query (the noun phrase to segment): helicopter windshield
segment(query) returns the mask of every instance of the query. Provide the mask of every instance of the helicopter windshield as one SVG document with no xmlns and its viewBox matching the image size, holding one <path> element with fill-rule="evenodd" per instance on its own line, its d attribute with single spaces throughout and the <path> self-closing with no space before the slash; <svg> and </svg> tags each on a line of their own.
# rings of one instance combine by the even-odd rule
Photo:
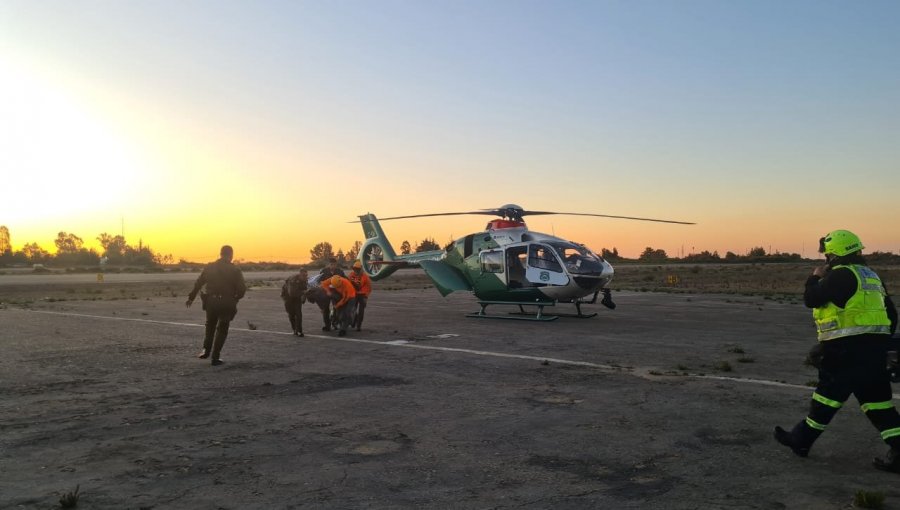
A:
<svg viewBox="0 0 900 510">
<path fill-rule="evenodd" d="M 564 263 L 567 271 L 572 274 L 600 275 L 603 271 L 603 264 L 602 259 L 586 248 L 582 246 L 569 243 L 553 242 L 550 244 Z"/>
</svg>

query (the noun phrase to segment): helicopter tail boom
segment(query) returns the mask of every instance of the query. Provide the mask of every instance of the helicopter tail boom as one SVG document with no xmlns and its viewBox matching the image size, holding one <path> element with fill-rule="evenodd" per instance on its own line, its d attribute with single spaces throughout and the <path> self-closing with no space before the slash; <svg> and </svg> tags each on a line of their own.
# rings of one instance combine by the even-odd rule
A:
<svg viewBox="0 0 900 510">
<path fill-rule="evenodd" d="M 358 216 L 366 239 L 359 251 L 359 259 L 365 272 L 374 280 L 379 280 L 389 276 L 404 264 L 398 264 L 396 253 L 383 231 L 375 215 L 371 214 Z"/>
<path fill-rule="evenodd" d="M 374 214 L 359 215 L 359 218 L 366 238 L 359 252 L 359 259 L 365 272 L 369 275 L 372 280 L 380 280 L 386 278 L 399 269 L 409 267 L 419 267 L 421 261 L 439 259 L 443 254 L 443 250 L 420 252 L 407 255 L 397 255 Z"/>
</svg>

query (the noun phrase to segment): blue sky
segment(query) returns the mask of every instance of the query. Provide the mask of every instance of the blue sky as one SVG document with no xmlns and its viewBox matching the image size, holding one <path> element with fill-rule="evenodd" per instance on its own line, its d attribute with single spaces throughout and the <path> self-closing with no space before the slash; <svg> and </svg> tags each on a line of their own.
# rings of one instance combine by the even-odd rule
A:
<svg viewBox="0 0 900 510">
<path fill-rule="evenodd" d="M 891 222 L 898 216 L 900 141 L 900 2 L 723 2 L 719 1 L 575 2 L 496 1 L 492 2 L 331 1 L 309 2 L 31 2 L 6 0 L 0 6 L 0 58 L 64 90 L 139 149 L 143 171 L 167 182 L 179 182 L 202 168 L 245 184 L 247 204 L 283 203 L 291 186 L 308 198 L 282 211 L 297 218 L 319 217 L 324 209 L 343 220 L 367 211 L 388 215 L 492 207 L 513 201 L 530 208 L 646 216 L 698 221 L 689 231 L 634 223 L 594 223 L 584 220 L 534 220 L 532 228 L 554 229 L 596 247 L 618 245 L 629 253 L 649 244 L 671 250 L 686 243 L 699 249 L 742 251 L 761 244 L 796 252 L 830 228 L 851 228 L 880 249 L 900 250 L 900 237 Z M 139 195 L 116 206 L 160 245 L 178 217 L 147 212 L 165 202 L 197 199 L 144 184 Z M 346 246 L 360 235 L 342 224 L 311 231 L 309 239 L 260 249 L 290 259 L 328 234 Z M 440 224 L 398 225 L 402 237 L 461 235 L 483 221 L 454 218 Z M 11 231 L 41 238 L 59 217 L 10 224 Z M 243 215 L 253 224 L 282 221 L 277 207 L 249 205 Z M 269 242 L 265 236 L 221 230 L 255 245 Z M 103 229 L 92 216 L 66 229 Z M 175 237 L 169 252 L 184 248 L 184 237 Z M 341 200 L 319 199 L 339 192 Z"/>
</svg>

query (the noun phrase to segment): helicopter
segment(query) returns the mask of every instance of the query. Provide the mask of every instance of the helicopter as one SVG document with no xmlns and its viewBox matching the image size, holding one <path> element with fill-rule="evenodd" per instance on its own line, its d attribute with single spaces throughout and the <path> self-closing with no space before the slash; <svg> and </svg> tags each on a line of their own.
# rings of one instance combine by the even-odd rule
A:
<svg viewBox="0 0 900 510">
<path fill-rule="evenodd" d="M 372 280 L 382 280 L 402 268 L 421 267 L 444 298 L 452 292 L 467 291 L 474 293 L 482 310 L 466 315 L 475 318 L 494 318 L 550 321 L 562 317 L 590 318 L 596 316 L 597 312 L 588 314 L 582 312 L 581 305 L 596 303 L 598 296 L 602 294 L 601 304 L 611 309 L 616 308 L 608 285 L 615 273 L 611 265 L 584 245 L 550 235 L 529 230 L 524 220 L 528 215 L 575 215 L 682 224 L 694 224 L 689 222 L 602 214 L 531 211 L 514 204 L 507 204 L 495 209 L 397 216 L 379 219 L 372 213 L 358 216 L 366 239 L 360 249 L 358 257 L 363 269 Z M 499 217 L 489 221 L 483 231 L 470 234 L 449 243 L 444 249 L 397 255 L 381 226 L 380 221 L 456 215 L 487 215 Z M 573 303 L 577 313 L 544 314 L 544 308 L 559 303 Z M 516 305 L 520 310 L 506 315 L 488 314 L 485 309 L 491 305 Z M 535 312 L 526 312 L 525 306 L 536 307 Z"/>
</svg>

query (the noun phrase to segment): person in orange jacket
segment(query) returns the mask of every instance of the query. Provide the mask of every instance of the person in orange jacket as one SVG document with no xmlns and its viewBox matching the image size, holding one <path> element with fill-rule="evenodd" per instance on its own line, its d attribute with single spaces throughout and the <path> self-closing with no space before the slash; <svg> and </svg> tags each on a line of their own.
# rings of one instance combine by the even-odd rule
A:
<svg viewBox="0 0 900 510">
<path fill-rule="evenodd" d="M 356 310 L 355 319 L 350 327 L 355 327 L 356 331 L 360 331 L 368 298 L 371 293 L 371 280 L 367 274 L 363 272 L 361 262 L 358 260 L 353 263 L 351 271 L 348 278 L 353 285 L 356 292 Z"/>
<path fill-rule="evenodd" d="M 346 278 L 338 275 L 334 275 L 329 279 L 323 281 L 322 286 L 330 293 L 334 306 L 334 315 L 337 316 L 337 326 L 339 330 L 339 336 L 345 336 L 348 327 L 353 320 L 353 314 L 356 304 L 356 292 L 352 283 Z"/>
</svg>

